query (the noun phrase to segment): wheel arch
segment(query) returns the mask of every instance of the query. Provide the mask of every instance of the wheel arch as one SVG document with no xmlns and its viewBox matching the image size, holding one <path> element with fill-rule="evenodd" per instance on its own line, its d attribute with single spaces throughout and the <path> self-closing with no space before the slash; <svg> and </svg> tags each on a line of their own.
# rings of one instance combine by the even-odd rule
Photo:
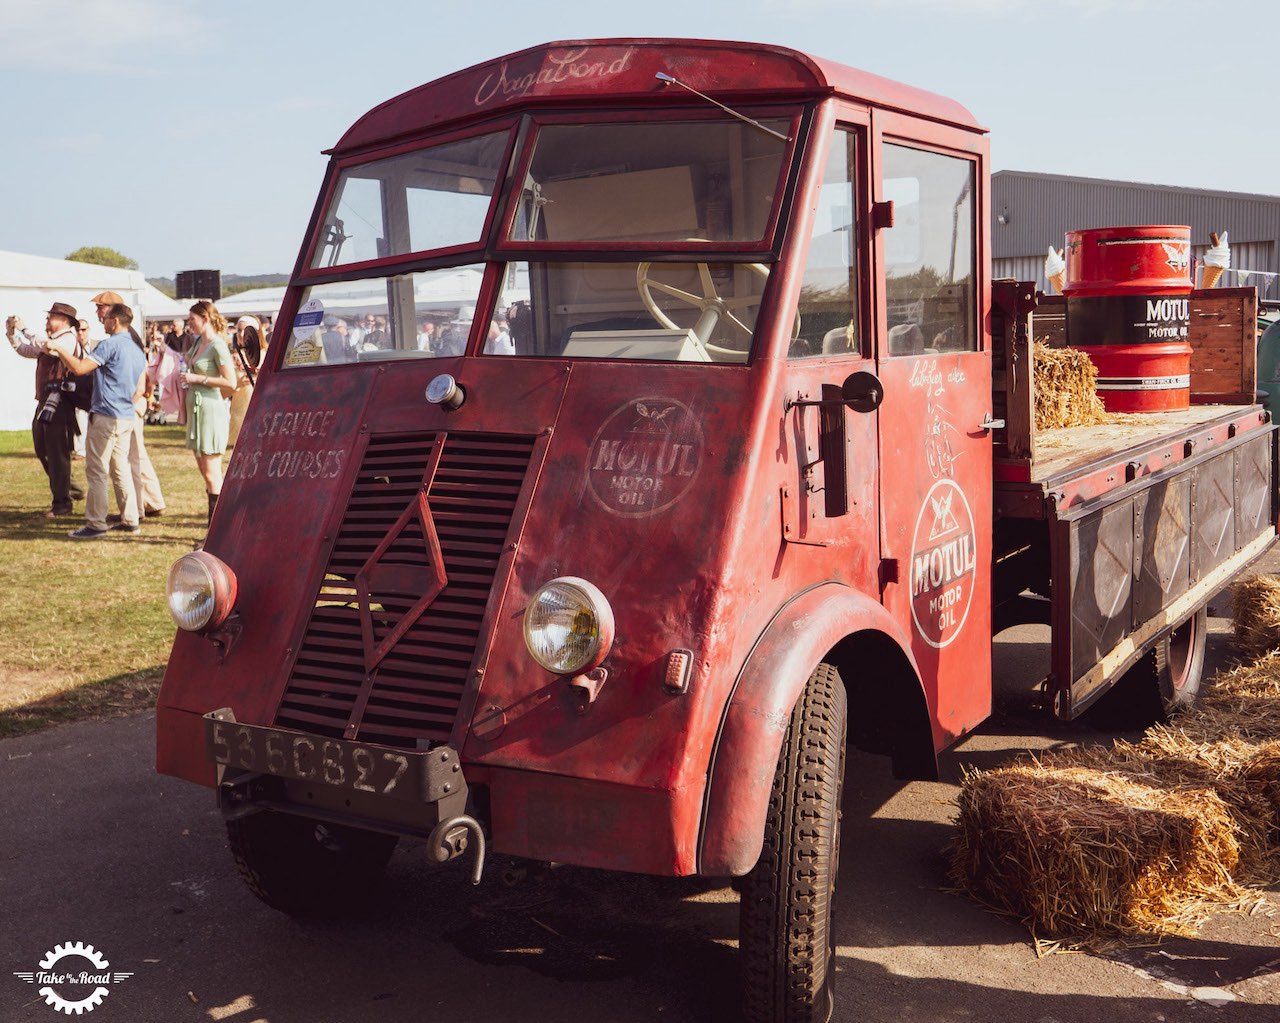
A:
<svg viewBox="0 0 1280 1023">
<path fill-rule="evenodd" d="M 848 696 L 850 737 L 860 748 L 892 756 L 898 776 L 934 778 L 937 772 L 928 705 L 906 634 L 878 602 L 842 584 L 824 583 L 799 593 L 779 609 L 756 642 L 738 676 L 722 717 L 708 772 L 699 843 L 699 872 L 716 876 L 740 876 L 750 870 L 759 857 L 770 790 L 790 715 L 815 667 L 824 660 L 834 664 L 841 675 Z"/>
</svg>

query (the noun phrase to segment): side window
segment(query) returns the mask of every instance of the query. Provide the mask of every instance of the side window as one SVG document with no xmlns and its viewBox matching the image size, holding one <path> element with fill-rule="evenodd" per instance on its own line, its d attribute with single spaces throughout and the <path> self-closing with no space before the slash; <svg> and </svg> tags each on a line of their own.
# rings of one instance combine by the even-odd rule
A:
<svg viewBox="0 0 1280 1023">
<path fill-rule="evenodd" d="M 895 203 L 895 227 L 884 232 L 885 267 L 889 355 L 913 355 L 926 353 L 976 350 L 976 311 L 974 165 L 972 161 L 885 143 L 883 160 L 884 198 Z"/>
<path fill-rule="evenodd" d="M 851 132 L 837 129 L 832 138 L 823 177 L 799 302 L 799 325 L 789 349 L 789 358 L 801 358 L 860 352 L 858 299 L 857 234 L 855 230 L 855 135 Z"/>
</svg>

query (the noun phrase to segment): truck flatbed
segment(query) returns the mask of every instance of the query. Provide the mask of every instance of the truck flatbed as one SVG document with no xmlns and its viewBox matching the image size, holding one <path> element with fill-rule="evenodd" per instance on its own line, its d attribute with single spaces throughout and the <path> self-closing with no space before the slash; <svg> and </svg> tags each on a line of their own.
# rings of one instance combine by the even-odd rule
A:
<svg viewBox="0 0 1280 1023">
<path fill-rule="evenodd" d="M 1255 312 L 1237 288 L 1224 293 L 1192 292 L 1192 404 L 1182 411 L 1111 415 L 1105 424 L 1038 431 L 1034 425 L 1034 390 L 1032 376 L 1032 338 L 1052 345 L 1062 343 L 1062 300 L 1037 294 L 1030 283 L 997 282 L 993 290 L 994 416 L 1005 420 L 1004 428 L 996 431 L 993 453 L 996 516 L 1043 520 L 1095 502 L 1126 486 L 1162 478 L 1186 468 L 1182 463 L 1199 459 L 1241 436 L 1268 427 L 1269 415 L 1263 407 L 1251 402 L 1255 389 L 1251 342 Z"/>
<path fill-rule="evenodd" d="M 1134 453 L 1165 444 L 1173 437 L 1180 441 L 1201 427 L 1207 427 L 1221 419 L 1230 421 L 1253 408 L 1245 405 L 1216 405 L 1212 406 L 1194 406 L 1185 410 L 1151 413 L 1113 414 L 1113 420 L 1102 424 L 1054 429 L 1038 432 L 1035 462 L 1029 465 L 1028 480 L 1033 483 L 1045 483 L 1062 477 L 1080 474 L 1120 458 L 1130 459 Z"/>
</svg>

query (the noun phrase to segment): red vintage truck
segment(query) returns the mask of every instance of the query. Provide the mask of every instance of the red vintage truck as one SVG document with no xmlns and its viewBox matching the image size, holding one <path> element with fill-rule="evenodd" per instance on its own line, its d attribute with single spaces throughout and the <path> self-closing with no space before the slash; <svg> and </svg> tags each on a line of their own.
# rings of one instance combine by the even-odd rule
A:
<svg viewBox="0 0 1280 1023">
<path fill-rule="evenodd" d="M 758 1021 L 826 1019 L 833 999 L 832 907 L 846 742 L 889 756 L 901 777 L 932 777 L 937 755 L 990 714 L 992 630 L 1012 621 L 1049 617 L 1054 630 L 1045 701 L 1063 719 L 1078 715 L 1118 680 L 1185 704 L 1199 685 L 1206 600 L 1275 539 L 1274 432 L 1245 382 L 1224 403 L 1045 438 L 1031 428 L 1029 339 L 1039 332 L 1031 286 L 990 281 L 988 142 L 981 126 L 956 102 L 780 47 L 704 41 L 620 39 L 540 45 L 443 78 L 376 106 L 338 141 L 205 546 L 173 566 L 169 602 L 179 626 L 157 708 L 157 769 L 216 789 L 243 877 L 270 906 L 304 913 L 361 898 L 402 836 L 419 836 L 439 862 L 462 857 L 477 878 L 489 853 L 632 872 L 739 877 L 744 1015 Z"/>
</svg>

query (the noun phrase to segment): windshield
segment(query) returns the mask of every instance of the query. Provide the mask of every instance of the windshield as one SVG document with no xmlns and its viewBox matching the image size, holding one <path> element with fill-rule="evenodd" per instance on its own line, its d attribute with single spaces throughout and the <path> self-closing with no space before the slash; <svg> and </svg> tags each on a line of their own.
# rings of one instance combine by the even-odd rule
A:
<svg viewBox="0 0 1280 1023">
<path fill-rule="evenodd" d="M 695 362 L 746 362 L 769 270 L 763 263 L 628 262 L 540 262 L 511 264 L 495 315 L 496 325 L 512 339 L 509 354 L 527 356 Z"/>
<path fill-rule="evenodd" d="M 503 132 L 443 144 L 344 169 L 337 182 L 311 262 L 313 270 L 430 250 L 480 243 L 509 135 Z"/>
<path fill-rule="evenodd" d="M 315 285 L 305 290 L 289 335 L 283 366 L 291 367 L 403 359 L 423 359 L 462 355 L 473 321 L 484 270 L 482 263 L 458 267 L 355 281 Z"/>
<path fill-rule="evenodd" d="M 765 237 L 777 193 L 787 143 L 748 124 L 729 119 L 680 122 L 660 121 L 623 124 L 545 125 L 536 132 L 532 156 L 508 239 L 515 241 L 558 242 L 610 241 L 759 242 Z M 761 122 L 784 136 L 791 128 L 790 120 L 774 119 Z"/>
<path fill-rule="evenodd" d="M 744 363 L 749 359 L 773 258 L 774 234 L 797 116 L 789 113 L 760 118 L 759 126 L 724 117 L 537 124 L 529 120 L 507 171 L 510 129 L 438 144 L 341 169 L 319 228 L 309 267 L 331 280 L 305 289 L 290 330 L 285 367 L 460 356 L 474 337 L 474 354 L 554 358 Z M 401 256 L 403 265 L 383 276 L 333 282 L 343 267 Z M 420 270 L 424 253 L 441 269 Z M 360 265 L 347 276 L 370 273 Z"/>
</svg>

